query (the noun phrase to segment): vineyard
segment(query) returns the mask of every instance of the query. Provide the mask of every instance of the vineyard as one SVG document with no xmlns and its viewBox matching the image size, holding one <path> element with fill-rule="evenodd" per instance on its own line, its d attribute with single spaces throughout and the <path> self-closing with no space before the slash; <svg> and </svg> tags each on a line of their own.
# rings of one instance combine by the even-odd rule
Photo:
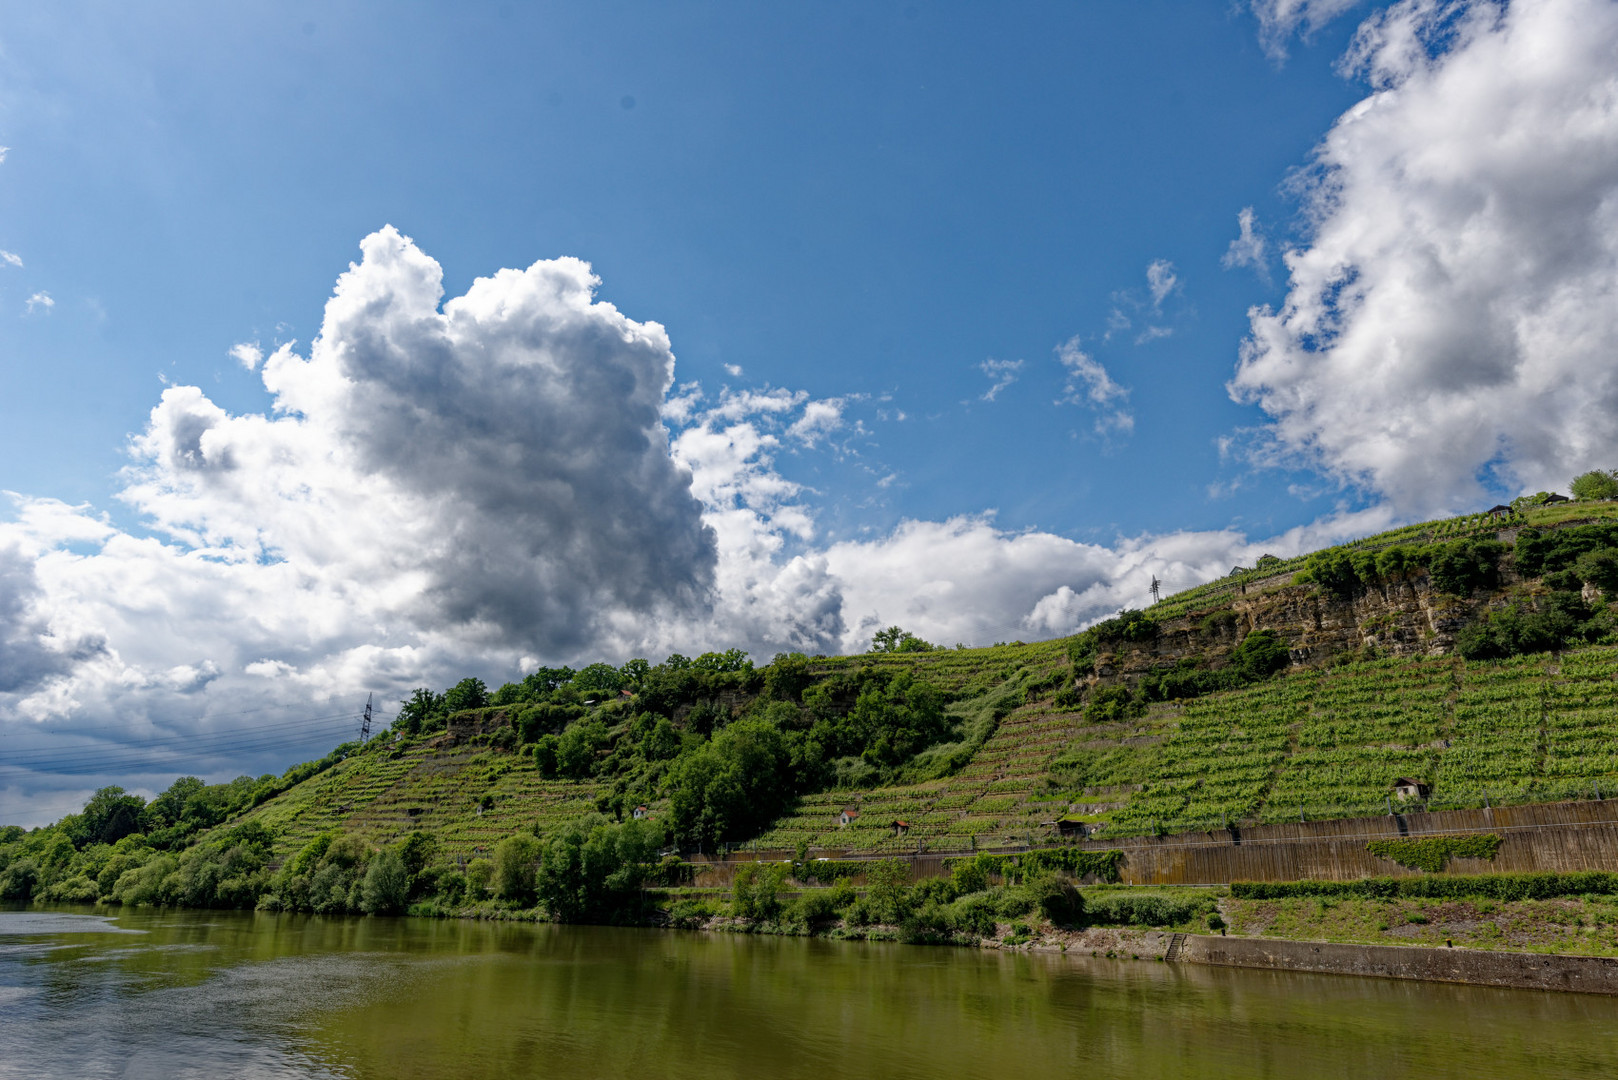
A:
<svg viewBox="0 0 1618 1080">
<path fill-rule="evenodd" d="M 728 838 L 760 850 L 844 853 L 954 852 L 1045 844 L 1082 834 L 1107 838 L 1385 813 L 1396 808 L 1395 780 L 1417 781 L 1421 806 L 1435 810 L 1618 794 L 1618 647 L 1600 646 L 1468 662 L 1407 635 L 1407 655 L 1345 663 L 1365 648 L 1242 687 L 1183 700 L 1139 699 L 1128 709 L 1097 708 L 1094 694 L 1076 694 L 1066 640 L 972 648 L 937 648 L 802 660 L 809 681 L 905 673 L 943 693 L 951 736 L 926 748 L 877 786 L 834 786 L 792 799 L 758 831 Z M 248 813 L 277 833 L 277 851 L 293 852 L 321 833 L 343 829 L 380 844 L 416 830 L 431 831 L 450 856 L 470 858 L 517 831 L 549 832 L 564 822 L 597 812 L 626 813 L 623 788 L 603 773 L 592 779 L 545 778 L 531 755 L 473 740 L 405 741 L 366 749 Z M 1288 583 L 1304 559 L 1264 560 L 1262 568 L 1172 595 L 1150 613 L 1181 650 L 1230 649 L 1237 614 L 1208 618 L 1236 590 L 1304 595 Z M 1346 545 L 1351 551 L 1496 536 L 1501 528 L 1585 523 L 1618 516 L 1618 503 L 1539 506 L 1505 520 L 1483 514 L 1411 526 Z M 1381 643 L 1395 618 L 1391 604 L 1355 615 L 1349 640 Z M 1147 640 L 1132 656 L 1139 672 L 1177 663 Z M 604 748 L 629 740 L 629 708 L 601 727 Z M 1473 617 L 1464 598 L 1444 595 L 1432 607 L 1440 618 Z M 666 799 L 648 797 L 654 819 L 670 812 Z"/>
</svg>

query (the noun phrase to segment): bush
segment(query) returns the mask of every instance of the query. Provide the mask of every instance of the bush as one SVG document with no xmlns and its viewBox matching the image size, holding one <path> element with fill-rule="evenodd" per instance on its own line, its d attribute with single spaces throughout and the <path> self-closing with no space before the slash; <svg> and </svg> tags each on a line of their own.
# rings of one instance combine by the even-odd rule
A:
<svg viewBox="0 0 1618 1080">
<path fill-rule="evenodd" d="M 1085 910 L 1085 902 L 1083 896 L 1070 880 L 1060 877 L 1055 872 L 1046 871 L 1030 881 L 1026 887 L 1029 895 L 1044 916 L 1055 925 L 1063 927 L 1073 927 L 1081 924 Z"/>
<path fill-rule="evenodd" d="M 810 925 L 832 921 L 838 916 L 839 912 L 854 902 L 854 892 L 845 882 L 837 886 L 804 890 L 791 906 L 787 915 L 794 921 Z"/>
<path fill-rule="evenodd" d="M 1193 919 L 1209 903 L 1205 897 L 1190 898 L 1156 894 L 1142 894 L 1130 892 L 1107 892 L 1088 896 L 1085 906 L 1086 920 L 1092 924 L 1115 925 L 1165 926 L 1185 923 Z"/>
<path fill-rule="evenodd" d="M 1505 901 L 1550 899 L 1573 896 L 1618 894 L 1618 873 L 1591 871 L 1570 873 L 1539 873 L 1480 875 L 1433 875 L 1403 878 L 1374 878 L 1348 881 L 1236 882 L 1230 886 L 1233 898 L 1261 900 L 1300 897 L 1465 899 L 1481 898 Z"/>
<path fill-rule="evenodd" d="M 736 916 L 753 921 L 772 921 L 780 915 L 782 908 L 779 898 L 779 891 L 785 879 L 788 867 L 784 864 L 751 863 L 738 867 L 733 880 L 732 895 L 732 911 Z"/>
</svg>

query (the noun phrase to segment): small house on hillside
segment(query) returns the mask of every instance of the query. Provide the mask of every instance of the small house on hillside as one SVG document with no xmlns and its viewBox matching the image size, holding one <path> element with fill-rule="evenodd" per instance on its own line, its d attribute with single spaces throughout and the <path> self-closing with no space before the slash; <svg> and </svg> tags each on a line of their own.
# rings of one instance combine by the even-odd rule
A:
<svg viewBox="0 0 1618 1080">
<path fill-rule="evenodd" d="M 1238 565 L 1233 567 L 1227 576 L 1232 577 L 1239 577 L 1249 572 L 1251 568 L 1249 568 Z"/>
<path fill-rule="evenodd" d="M 644 805 L 637 805 L 632 812 L 633 819 L 638 820 L 646 818 L 649 813 L 649 808 Z"/>
<path fill-rule="evenodd" d="M 859 817 L 859 809 L 852 807 L 848 807 L 843 809 L 839 816 L 838 821 L 840 827 L 847 826 Z"/>
<path fill-rule="evenodd" d="M 1424 800 L 1428 798 L 1431 789 L 1429 785 L 1413 778 L 1397 778 L 1394 783 L 1392 789 L 1393 796 L 1403 801 L 1414 799 L 1419 800 Z"/>
<path fill-rule="evenodd" d="M 1511 517 L 1513 513 L 1512 509 L 1509 505 L 1503 504 L 1498 504 L 1483 512 L 1486 516 L 1498 519 L 1507 519 Z"/>
<path fill-rule="evenodd" d="M 1548 495 L 1543 501 L 1543 505 L 1548 505 L 1572 501 L 1569 497 L 1553 492 Z"/>
<path fill-rule="evenodd" d="M 1063 818 L 1049 823 L 1043 823 L 1055 828 L 1062 838 L 1083 838 L 1087 836 L 1088 831 L 1084 822 Z"/>
<path fill-rule="evenodd" d="M 907 821 L 896 819 L 890 823 L 890 827 L 895 837 L 902 837 L 908 833 L 910 825 Z"/>
</svg>

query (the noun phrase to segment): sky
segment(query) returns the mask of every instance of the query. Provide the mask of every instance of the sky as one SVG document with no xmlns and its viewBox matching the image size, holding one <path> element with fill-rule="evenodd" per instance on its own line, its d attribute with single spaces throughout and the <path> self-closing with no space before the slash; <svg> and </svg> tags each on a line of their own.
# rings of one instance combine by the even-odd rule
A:
<svg viewBox="0 0 1618 1080">
<path fill-rule="evenodd" d="M 944 646 L 1053 638 L 1148 599 L 1149 580 L 1187 588 L 1267 552 L 1282 555 L 1568 483 L 1580 471 L 1618 466 L 1618 4 L 1611 0 L 1208 0 L 1121 4 L 581 4 L 0 4 L 0 723 L 0 821 L 52 821 L 106 782 L 151 795 L 182 772 L 214 780 L 283 769 L 346 738 L 368 694 L 385 723 L 408 690 L 476 675 L 494 687 L 537 666 L 744 647 L 754 654 L 857 652 L 893 623 Z"/>
</svg>

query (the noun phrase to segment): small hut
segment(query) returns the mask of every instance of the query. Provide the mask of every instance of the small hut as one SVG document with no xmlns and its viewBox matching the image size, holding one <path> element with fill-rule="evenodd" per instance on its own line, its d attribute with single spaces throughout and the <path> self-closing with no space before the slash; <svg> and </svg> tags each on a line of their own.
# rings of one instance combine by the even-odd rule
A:
<svg viewBox="0 0 1618 1080">
<path fill-rule="evenodd" d="M 845 827 L 850 824 L 859 817 L 859 810 L 853 806 L 844 808 L 839 816 L 838 821 L 840 827 Z"/>
<path fill-rule="evenodd" d="M 907 834 L 910 828 L 910 823 L 899 819 L 895 819 L 890 823 L 890 827 L 895 837 L 901 837 Z"/>
<path fill-rule="evenodd" d="M 1392 795 L 1402 801 L 1413 800 L 1425 800 L 1430 794 L 1431 786 L 1414 778 L 1397 778 L 1394 783 L 1392 789 Z"/>
<path fill-rule="evenodd" d="M 641 820 L 645 818 L 649 815 L 649 808 L 644 805 L 637 805 L 632 812 L 633 819 L 637 820 Z"/>
</svg>

